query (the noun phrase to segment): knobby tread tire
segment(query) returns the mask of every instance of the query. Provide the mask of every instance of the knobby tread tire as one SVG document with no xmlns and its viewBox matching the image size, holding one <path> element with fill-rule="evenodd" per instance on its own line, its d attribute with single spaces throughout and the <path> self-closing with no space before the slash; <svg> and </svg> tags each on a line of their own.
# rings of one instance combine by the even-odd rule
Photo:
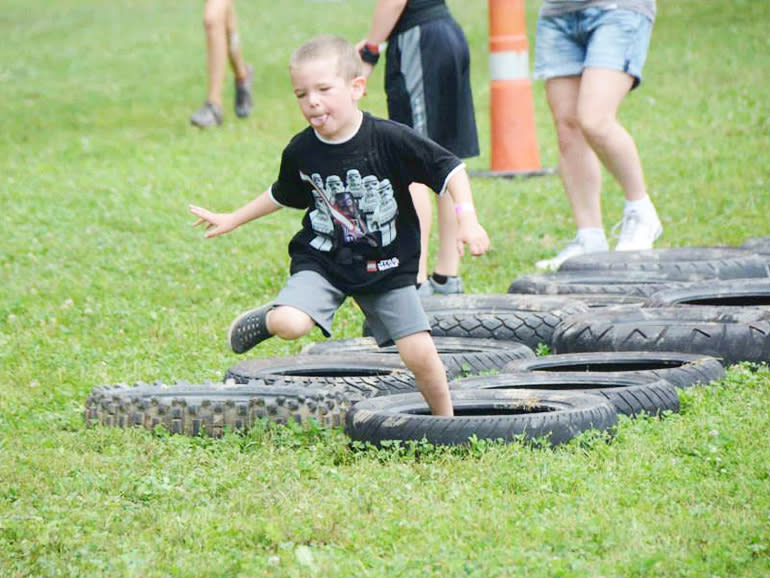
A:
<svg viewBox="0 0 770 578">
<path fill-rule="evenodd" d="M 757 308 L 704 307 L 629 308 L 624 310 L 594 310 L 590 316 L 582 314 L 573 316 L 560 325 L 555 331 L 553 339 L 553 350 L 557 353 L 567 353 L 597 351 L 674 351 L 707 355 L 720 359 L 724 365 L 728 365 L 744 361 L 763 363 L 770 361 L 770 312 Z"/>
<path fill-rule="evenodd" d="M 520 343 L 487 339 L 466 338 L 435 336 L 433 340 L 446 369 L 448 378 L 452 378 L 484 371 L 498 370 L 511 361 L 517 359 L 533 359 L 535 355 L 532 349 Z M 366 337 L 341 340 L 330 340 L 312 343 L 302 349 L 302 354 L 314 355 L 343 354 L 373 354 L 391 356 L 399 356 L 397 346 L 378 347 L 374 339 Z"/>
<path fill-rule="evenodd" d="M 546 438 L 553 446 L 567 442 L 580 432 L 590 429 L 606 430 L 617 424 L 617 414 L 612 405 L 601 397 L 570 392 L 553 392 L 530 390 L 468 390 L 450 392 L 456 416 L 450 418 L 430 415 L 429 409 L 419 394 L 404 394 L 366 400 L 356 404 L 347 414 L 345 430 L 354 441 L 368 442 L 378 446 L 387 440 L 416 441 L 424 439 L 435 445 L 466 445 L 471 438 L 511 441 L 522 437 L 527 440 Z"/>
<path fill-rule="evenodd" d="M 86 401 L 85 416 L 87 425 L 126 427 L 137 426 L 152 430 L 158 425 L 175 434 L 221 436 L 226 430 L 245 431 L 262 419 L 284 424 L 290 422 L 307 423 L 312 420 L 325 427 L 341 426 L 350 404 L 344 397 L 337 393 L 316 388 L 299 387 L 294 385 L 266 384 L 256 381 L 242 386 L 231 383 L 190 384 L 178 383 L 173 385 L 136 383 L 132 386 L 121 384 L 94 388 Z"/>
<path fill-rule="evenodd" d="M 610 373 L 627 375 L 651 375 L 669 382 L 676 387 L 684 388 L 700 384 L 706 384 L 723 379 L 725 375 L 725 369 L 715 357 L 675 352 L 624 351 L 612 352 L 596 352 L 547 355 L 534 359 L 513 360 L 503 368 L 503 372 L 516 374 L 533 372 L 554 375 L 576 374 L 580 375 Z"/>
<path fill-rule="evenodd" d="M 242 361 L 228 369 L 224 380 L 231 379 L 238 383 L 245 383 L 255 379 L 270 383 L 276 382 L 311 387 L 321 387 L 341 394 L 352 402 L 371 397 L 417 391 L 414 376 L 398 358 L 390 358 L 380 355 L 300 355 Z"/>
<path fill-rule="evenodd" d="M 651 375 L 638 374 L 634 375 L 620 372 L 592 373 L 538 373 L 503 374 L 486 377 L 473 377 L 452 381 L 450 387 L 457 390 L 480 389 L 507 390 L 527 389 L 572 392 L 601 396 L 612 404 L 618 412 L 632 417 L 643 412 L 650 415 L 657 415 L 664 411 L 679 412 L 679 398 L 674 386 L 664 379 Z"/>
<path fill-rule="evenodd" d="M 559 271 L 641 271 L 673 275 L 678 280 L 687 280 L 691 277 L 705 279 L 768 278 L 768 260 L 748 249 L 732 247 L 680 247 L 668 249 L 654 249 L 642 251 L 610 252 L 579 256 L 568 259 L 560 266 Z"/>
<path fill-rule="evenodd" d="M 671 288 L 657 292 L 650 297 L 646 305 L 650 307 L 667 307 L 684 305 L 691 306 L 725 306 L 770 308 L 770 278 L 766 279 L 752 279 L 700 282 L 677 288 Z"/>
</svg>

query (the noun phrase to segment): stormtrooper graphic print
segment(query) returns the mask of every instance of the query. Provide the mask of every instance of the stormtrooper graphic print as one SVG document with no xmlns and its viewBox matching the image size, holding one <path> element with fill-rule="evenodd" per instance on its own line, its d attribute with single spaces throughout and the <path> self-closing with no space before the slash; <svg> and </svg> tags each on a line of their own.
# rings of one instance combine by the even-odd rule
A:
<svg viewBox="0 0 770 578">
<path fill-rule="evenodd" d="M 409 192 L 411 182 L 421 182 L 441 194 L 452 172 L 462 166 L 462 162 L 450 152 L 403 125 L 365 114 L 359 131 L 349 140 L 339 143 L 326 143 L 310 128 L 296 135 L 283 152 L 279 176 L 270 189 L 273 200 L 280 205 L 306 210 L 301 229 L 290 242 L 291 271 L 312 270 L 321 274 L 344 292 L 381 292 L 415 283 L 419 259 L 420 243 L 419 224 Z"/>
</svg>

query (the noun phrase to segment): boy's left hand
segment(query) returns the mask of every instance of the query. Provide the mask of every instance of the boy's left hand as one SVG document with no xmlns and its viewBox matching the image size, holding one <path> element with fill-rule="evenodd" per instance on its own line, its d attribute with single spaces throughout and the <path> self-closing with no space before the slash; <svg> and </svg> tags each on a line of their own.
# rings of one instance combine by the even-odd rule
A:
<svg viewBox="0 0 770 578">
<path fill-rule="evenodd" d="M 487 233 L 477 220 L 468 218 L 459 220 L 457 234 L 457 247 L 459 255 L 462 257 L 465 253 L 464 245 L 467 244 L 471 255 L 475 256 L 479 256 L 487 252 L 490 246 L 490 241 Z"/>
</svg>

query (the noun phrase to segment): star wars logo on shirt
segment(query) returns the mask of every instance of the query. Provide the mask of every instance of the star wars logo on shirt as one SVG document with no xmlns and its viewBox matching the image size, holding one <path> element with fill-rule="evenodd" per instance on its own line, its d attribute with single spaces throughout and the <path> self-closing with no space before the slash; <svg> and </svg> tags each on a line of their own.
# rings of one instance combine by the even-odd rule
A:
<svg viewBox="0 0 770 578">
<path fill-rule="evenodd" d="M 362 176 L 356 168 L 347 171 L 345 181 L 338 175 L 328 175 L 325 181 L 317 172 L 309 176 L 300 171 L 300 179 L 312 185 L 315 209 L 310 212 L 310 222 L 316 236 L 311 242 L 311 246 L 320 251 L 331 251 L 334 245 L 332 240 L 335 228 L 341 228 L 345 244 L 365 238 L 370 245 L 384 247 L 389 245 L 397 238 L 396 221 L 398 210 L 391 182 L 387 179 L 380 180 L 374 175 Z"/>
<path fill-rule="evenodd" d="M 400 260 L 396 257 L 378 261 L 367 261 L 367 272 L 373 273 L 376 272 L 380 272 L 398 267 L 400 264 Z"/>
</svg>

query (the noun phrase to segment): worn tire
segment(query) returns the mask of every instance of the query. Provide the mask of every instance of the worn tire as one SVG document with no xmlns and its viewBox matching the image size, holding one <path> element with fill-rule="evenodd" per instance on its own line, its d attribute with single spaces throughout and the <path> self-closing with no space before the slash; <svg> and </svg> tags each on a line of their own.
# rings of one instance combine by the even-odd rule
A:
<svg viewBox="0 0 770 578">
<path fill-rule="evenodd" d="M 417 391 L 413 374 L 409 371 L 398 358 L 390 358 L 380 355 L 300 355 L 243 361 L 231 367 L 225 375 L 225 379 L 232 379 L 237 383 L 245 383 L 255 379 L 268 383 L 277 382 L 288 384 L 323 388 L 340 393 L 352 402 L 371 397 Z"/>
<path fill-rule="evenodd" d="M 307 423 L 311 420 L 328 427 L 341 425 L 350 404 L 340 394 L 320 389 L 255 382 L 244 385 L 230 383 L 194 385 L 179 383 L 172 385 L 138 383 L 132 386 L 124 384 L 95 388 L 86 400 L 85 417 L 87 424 L 123 427 L 138 426 L 152 430 L 159 425 L 172 433 L 219 436 L 226 430 L 245 431 L 258 420 L 263 419 L 280 423 L 294 422 Z"/>
<path fill-rule="evenodd" d="M 451 382 L 450 387 L 457 390 L 478 389 L 509 390 L 524 389 L 575 392 L 600 396 L 609 401 L 619 413 L 632 416 L 643 412 L 650 415 L 657 415 L 664 411 L 678 412 L 679 408 L 679 399 L 675 387 L 667 381 L 656 376 L 638 374 L 634 375 L 622 373 L 609 372 L 605 373 L 509 373 L 486 377 L 472 377 Z"/>
<path fill-rule="evenodd" d="M 494 391 L 490 390 L 451 391 L 455 417 L 432 416 L 423 398 L 417 394 L 406 394 L 366 400 L 355 405 L 347 414 L 345 431 L 355 441 L 368 442 L 378 446 L 387 440 L 410 441 L 426 440 L 434 445 L 464 445 L 471 438 L 511 441 L 522 437 L 527 440 L 547 438 L 552 445 L 565 443 L 581 432 L 592 428 L 605 430 L 617 424 L 617 415 L 612 405 L 598 396 L 573 393 L 524 390 Z"/>
<path fill-rule="evenodd" d="M 711 279 L 768 278 L 768 260 L 747 249 L 732 247 L 681 247 L 666 249 L 654 249 L 641 251 L 609 252 L 578 256 L 566 260 L 558 271 L 642 271 L 671 274 L 681 281 L 693 277 Z"/>
<path fill-rule="evenodd" d="M 743 361 L 766 363 L 770 360 L 770 312 L 755 308 L 703 307 L 625 308 L 621 310 L 593 310 L 590 315 L 581 314 L 573 316 L 559 326 L 554 333 L 553 350 L 557 353 L 566 353 L 596 351 L 674 351 L 714 356 L 727 365 Z"/>
<path fill-rule="evenodd" d="M 535 350 L 540 343 L 550 344 L 554 329 L 562 321 L 571 315 L 586 311 L 587 307 L 582 303 L 562 297 L 515 295 L 499 294 L 501 295 L 462 295 L 424 299 L 423 304 L 431 326 L 431 331 L 434 336 L 505 340 L 519 342 Z"/>
<path fill-rule="evenodd" d="M 755 307 L 770 308 L 770 279 L 746 279 L 740 280 L 700 282 L 681 287 L 663 290 L 652 295 L 648 300 L 647 306 L 654 307 L 665 307 L 685 305 L 692 306 L 712 306 Z"/>
<path fill-rule="evenodd" d="M 532 349 L 520 343 L 487 339 L 447 337 L 433 337 L 435 345 L 447 371 L 447 377 L 451 379 L 460 376 L 494 370 L 498 370 L 510 361 L 518 359 L 533 359 L 535 355 Z M 368 337 L 340 340 L 331 340 L 313 343 L 304 347 L 301 353 L 313 355 L 344 354 L 370 354 L 385 355 L 390 357 L 399 355 L 397 346 L 378 347 L 374 339 Z"/>
<path fill-rule="evenodd" d="M 758 237 L 747 239 L 741 246 L 741 248 L 749 250 L 762 255 L 770 255 L 770 236 L 766 236 L 764 237 Z"/>
<path fill-rule="evenodd" d="M 722 379 L 725 375 L 725 369 L 715 357 L 675 352 L 649 352 L 620 351 L 616 352 L 595 352 L 548 355 L 533 359 L 513 360 L 502 369 L 504 373 L 521 373 L 536 372 L 550 375 L 579 374 L 580 375 L 611 372 L 626 375 L 651 375 L 669 382 L 676 387 L 684 388 L 699 384 L 705 384 Z"/>
<path fill-rule="evenodd" d="M 676 276 L 657 272 L 631 271 L 626 272 L 616 271 L 558 271 L 554 273 L 525 275 L 513 280 L 507 292 L 516 294 L 559 295 L 568 297 L 574 294 L 591 295 L 589 294 L 618 295 L 647 298 L 657 291 L 682 284 L 675 280 Z"/>
</svg>

